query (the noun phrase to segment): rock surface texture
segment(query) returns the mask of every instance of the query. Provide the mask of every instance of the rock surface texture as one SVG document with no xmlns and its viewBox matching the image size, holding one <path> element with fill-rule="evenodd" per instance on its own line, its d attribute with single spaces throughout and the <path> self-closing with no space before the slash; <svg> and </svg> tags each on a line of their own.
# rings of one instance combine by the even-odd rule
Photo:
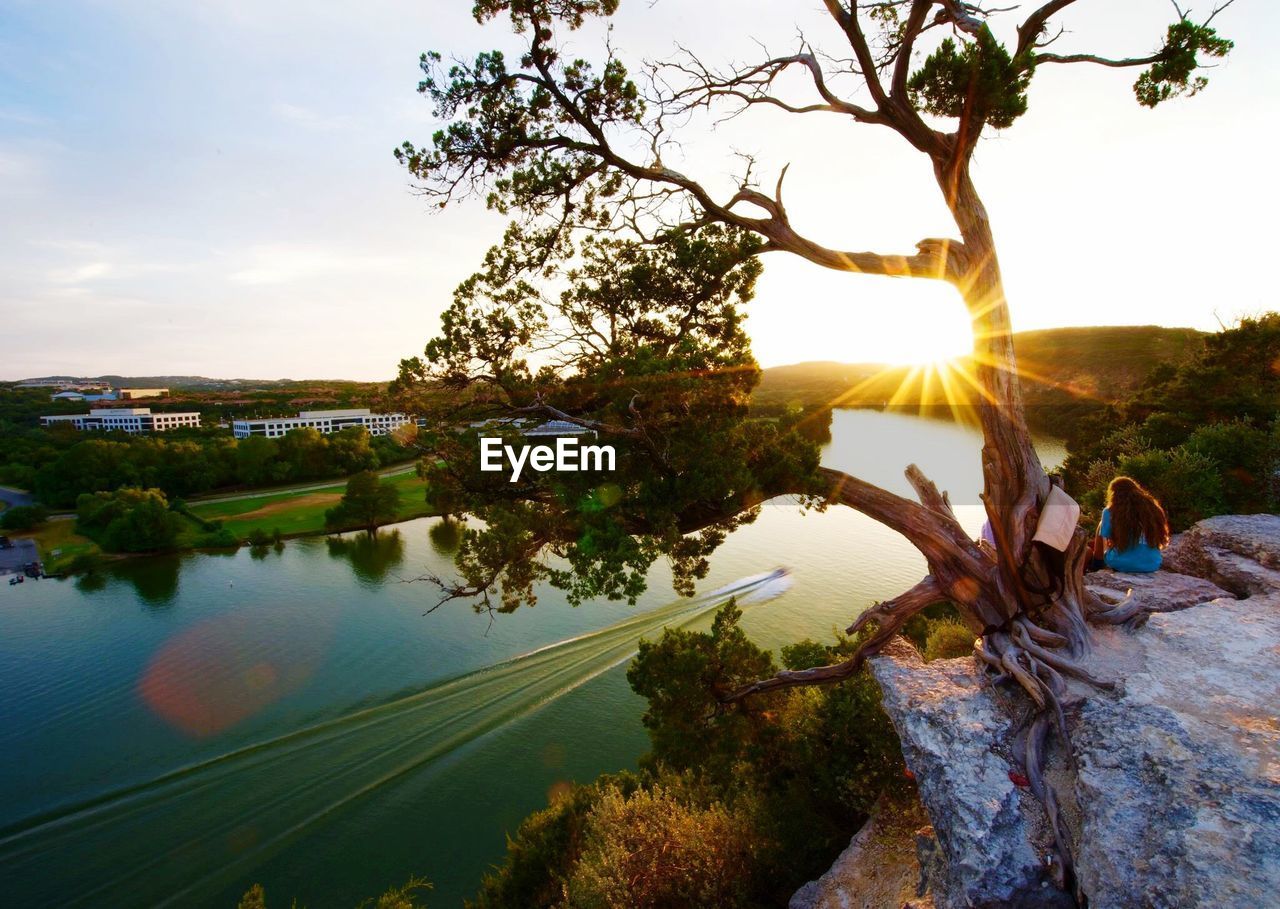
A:
<svg viewBox="0 0 1280 909">
<path fill-rule="evenodd" d="M 1205 578 L 1238 596 L 1246 597 L 1280 590 L 1280 515 L 1228 515 L 1206 519 L 1173 539 L 1165 551 L 1164 564 L 1169 570 Z"/>
<path fill-rule="evenodd" d="M 1067 716 L 1073 753 L 1054 756 L 1060 774 L 1055 780 L 1071 825 L 1077 873 L 1091 909 L 1212 907 L 1226 909 L 1278 905 L 1280 890 L 1280 516 L 1213 517 L 1174 539 L 1165 557 L 1168 570 L 1145 576 L 1100 572 L 1089 577 L 1089 587 L 1112 602 L 1132 591 L 1153 614 L 1135 628 L 1097 628 L 1086 666 L 1096 676 L 1119 683 L 1109 692 L 1072 684 L 1077 699 Z M 1047 844 L 1041 807 L 1022 786 L 1011 751 L 1026 705 L 985 681 L 972 658 L 924 663 L 911 644 L 899 638 L 869 662 L 940 844 L 942 867 L 934 877 L 933 897 L 938 907 L 1049 907 L 1070 904 L 1041 861 Z M 861 877 L 847 874 L 808 884 L 811 897 L 822 887 L 824 902 L 801 903 L 805 907 L 901 907 L 889 897 L 870 903 L 853 891 Z M 856 838 L 842 862 L 865 852 Z"/>
<path fill-rule="evenodd" d="M 885 907 L 919 909 L 934 909 L 934 900 L 925 892 L 926 874 L 922 874 L 919 850 L 923 844 L 928 854 L 937 849 L 927 815 L 919 804 L 903 805 L 882 800 L 871 817 L 853 838 L 849 846 L 821 878 L 809 882 L 797 891 L 788 903 L 788 909 L 881 909 Z M 932 864 L 929 854 L 925 855 L 926 864 Z"/>
<path fill-rule="evenodd" d="M 1148 612 L 1169 612 L 1181 610 L 1220 598 L 1234 598 L 1233 594 L 1207 579 L 1164 570 L 1147 574 L 1134 574 L 1100 570 L 1086 576 L 1086 588 L 1109 604 L 1118 603 L 1130 594 Z"/>
<path fill-rule="evenodd" d="M 1076 793 L 1082 819 L 1076 866 L 1093 909 L 1129 907 L 1262 907 L 1280 900 L 1280 608 L 1280 593 L 1240 600 L 1217 600 L 1182 612 L 1155 615 L 1136 634 L 1117 629 L 1099 633 L 1096 665 L 1127 665 L 1120 693 L 1087 698 L 1071 731 L 1076 760 Z"/>
<path fill-rule="evenodd" d="M 925 663 L 910 642 L 898 637 L 868 663 L 881 688 L 884 706 L 899 735 L 907 766 L 914 774 L 922 801 L 931 820 L 945 860 L 945 872 L 935 886 L 934 899 L 940 907 L 1070 906 L 1070 900 L 1053 886 L 1041 857 L 1046 842 L 1039 805 L 1027 789 L 1017 786 L 1010 774 L 1013 767 L 1003 750 L 1013 734 L 1013 719 L 996 691 L 984 684 L 972 657 Z"/>
</svg>

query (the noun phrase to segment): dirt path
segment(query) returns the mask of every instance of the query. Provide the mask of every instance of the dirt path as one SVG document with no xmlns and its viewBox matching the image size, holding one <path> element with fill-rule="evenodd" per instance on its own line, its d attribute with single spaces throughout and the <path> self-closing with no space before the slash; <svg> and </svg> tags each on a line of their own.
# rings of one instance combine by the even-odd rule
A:
<svg viewBox="0 0 1280 909">
<path fill-rule="evenodd" d="M 257 519 L 292 510 L 312 506 L 331 506 L 336 504 L 342 499 L 342 494 L 335 492 L 316 492 L 269 503 L 251 511 L 226 516 L 224 520 L 232 520 L 239 521 Z"/>
</svg>

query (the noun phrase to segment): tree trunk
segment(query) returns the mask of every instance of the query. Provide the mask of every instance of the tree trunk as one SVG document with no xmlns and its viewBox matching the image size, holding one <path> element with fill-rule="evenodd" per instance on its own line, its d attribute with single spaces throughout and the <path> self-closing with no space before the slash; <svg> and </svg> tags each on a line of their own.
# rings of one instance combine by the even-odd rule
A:
<svg viewBox="0 0 1280 909">
<path fill-rule="evenodd" d="M 1055 729 L 1065 746 L 1067 734 L 1064 711 L 1068 677 L 1103 686 L 1073 660 L 1088 648 L 1087 615 L 1098 621 L 1125 621 L 1133 612 L 1123 603 L 1109 609 L 1089 595 L 1082 582 L 1088 537 L 1079 529 L 1061 559 L 1041 553 L 1032 543 L 1040 512 L 1051 485 L 1032 444 L 1018 378 L 1009 314 L 989 220 L 965 167 L 946 162 L 937 165 L 938 178 L 963 240 L 959 288 L 971 316 L 977 399 L 974 403 L 983 435 L 983 502 L 996 539 L 994 550 L 967 546 L 947 498 L 914 465 L 906 471 L 921 504 L 877 500 L 860 482 L 834 471 L 824 471 L 831 486 L 830 500 L 864 511 L 905 534 L 925 556 L 931 574 L 912 589 L 863 613 L 847 630 L 854 635 L 875 624 L 855 656 L 841 664 L 798 672 L 784 672 L 735 692 L 732 697 L 794 685 L 831 683 L 850 676 L 915 614 L 939 597 L 951 600 L 979 637 L 974 657 L 987 667 L 992 684 L 1015 682 L 1034 703 L 1034 715 L 1020 744 L 1023 770 L 1044 810 L 1054 844 L 1052 866 L 1057 883 L 1083 901 L 1075 879 L 1067 830 L 1055 792 L 1044 775 L 1049 733 Z"/>
</svg>

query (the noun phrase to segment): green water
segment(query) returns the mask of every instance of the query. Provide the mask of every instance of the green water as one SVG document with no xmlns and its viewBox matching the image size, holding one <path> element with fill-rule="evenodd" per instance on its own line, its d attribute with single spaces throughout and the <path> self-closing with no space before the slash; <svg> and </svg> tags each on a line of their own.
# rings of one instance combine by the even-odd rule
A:
<svg viewBox="0 0 1280 909">
<path fill-rule="evenodd" d="M 424 616 L 434 599 L 420 575 L 448 571 L 450 561 L 433 545 L 430 520 L 407 522 L 378 536 L 301 540 L 277 550 L 136 560 L 93 582 L 50 581 L 0 588 L 0 893 L 8 906 L 232 906 L 247 886 L 260 881 L 278 906 L 294 897 L 313 908 L 350 906 L 415 873 L 433 880 L 432 907 L 458 906 L 502 853 L 506 835 L 558 785 L 631 766 L 646 747 L 639 700 L 626 687 L 623 668 L 641 637 L 657 637 L 663 627 L 706 623 L 713 608 L 733 593 L 747 603 L 744 626 L 769 647 L 840 628 L 872 601 L 900 592 L 923 573 L 923 560 L 897 535 L 846 509 L 804 516 L 788 502 L 774 502 L 723 546 L 697 599 L 675 601 L 661 566 L 637 607 L 601 602 L 570 609 L 554 591 L 542 592 L 538 605 L 492 621 L 459 603 Z M 914 459 L 951 492 L 963 523 L 977 531 L 978 437 L 961 426 L 867 411 L 838 412 L 824 462 L 908 493 L 900 469 Z M 779 565 L 792 570 L 785 581 L 761 575 Z M 1045 460 L 1060 458 L 1060 448 L 1046 442 Z"/>
</svg>

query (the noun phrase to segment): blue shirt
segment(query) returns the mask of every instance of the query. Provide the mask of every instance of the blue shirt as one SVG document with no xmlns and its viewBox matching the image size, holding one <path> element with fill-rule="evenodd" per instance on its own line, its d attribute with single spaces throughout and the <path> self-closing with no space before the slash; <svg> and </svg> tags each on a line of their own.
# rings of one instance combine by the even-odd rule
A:
<svg viewBox="0 0 1280 909">
<path fill-rule="evenodd" d="M 1114 571 L 1136 573 L 1150 573 L 1159 569 L 1162 562 L 1162 555 L 1160 550 L 1147 544 L 1145 536 L 1141 536 L 1137 543 L 1131 544 L 1128 549 L 1120 550 L 1114 545 L 1105 552 L 1104 559 L 1106 566 Z M 1111 526 L 1111 515 L 1109 508 L 1103 511 L 1098 533 L 1099 536 L 1114 543 Z"/>
</svg>

